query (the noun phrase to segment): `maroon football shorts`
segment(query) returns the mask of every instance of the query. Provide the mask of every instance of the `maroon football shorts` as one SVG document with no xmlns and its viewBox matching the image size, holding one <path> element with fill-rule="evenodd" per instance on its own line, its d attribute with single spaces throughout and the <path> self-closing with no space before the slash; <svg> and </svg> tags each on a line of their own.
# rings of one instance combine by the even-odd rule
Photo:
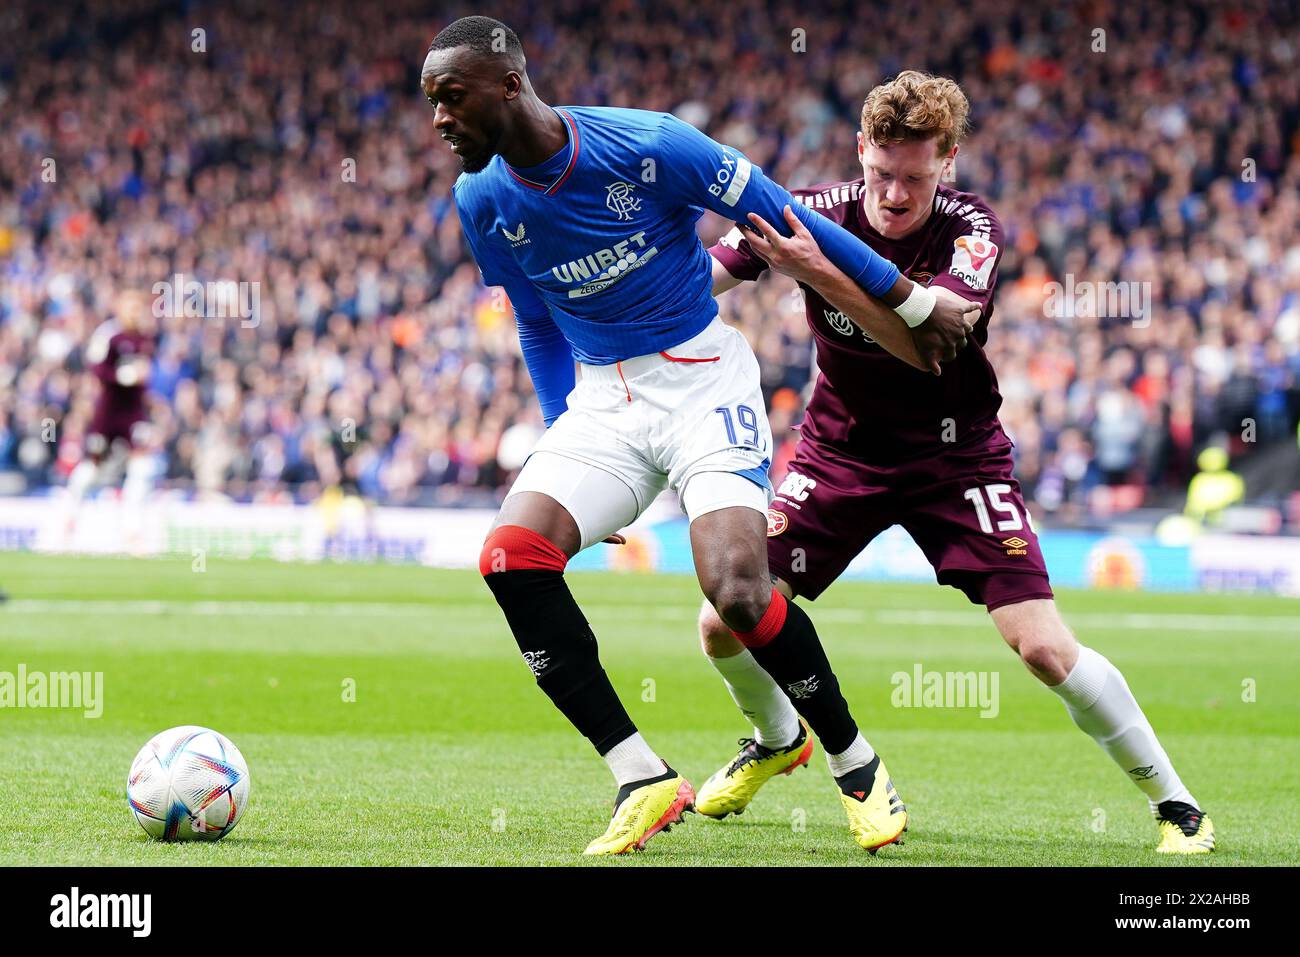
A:
<svg viewBox="0 0 1300 957">
<path fill-rule="evenodd" d="M 98 409 L 95 414 L 87 431 L 85 444 L 87 453 L 97 458 L 106 455 L 115 443 L 122 442 L 128 450 L 134 450 L 147 443 L 145 433 L 150 425 L 147 413 L 134 411 L 121 411 Z"/>
<path fill-rule="evenodd" d="M 983 442 L 894 466 L 869 465 L 802 438 L 787 474 L 778 486 L 768 514 L 768 556 L 771 571 L 791 585 L 796 594 L 813 600 L 841 575 L 853 559 L 881 532 L 897 523 L 909 533 L 935 569 L 938 583 L 961 589 L 971 601 L 991 609 L 1032 599 L 1053 597 L 1036 533 L 1030 527 L 1019 485 L 1014 477 L 1010 440 L 998 429 Z"/>
</svg>

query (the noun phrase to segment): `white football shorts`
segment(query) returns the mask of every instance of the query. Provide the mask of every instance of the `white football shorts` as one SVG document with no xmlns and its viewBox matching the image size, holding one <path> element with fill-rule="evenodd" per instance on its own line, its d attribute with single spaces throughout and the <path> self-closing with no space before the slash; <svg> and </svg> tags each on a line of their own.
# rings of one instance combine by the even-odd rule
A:
<svg viewBox="0 0 1300 957">
<path fill-rule="evenodd" d="M 717 509 L 734 506 L 751 507 L 765 515 L 771 494 L 768 476 L 773 444 L 761 391 L 759 365 L 743 334 L 716 318 L 701 333 L 671 349 L 606 366 L 579 365 L 577 384 L 567 398 L 567 408 L 538 442 L 507 496 L 526 491 L 542 492 L 558 501 L 574 518 L 582 536 L 583 549 L 632 523 L 667 486 L 678 492 L 690 520 Z"/>
</svg>

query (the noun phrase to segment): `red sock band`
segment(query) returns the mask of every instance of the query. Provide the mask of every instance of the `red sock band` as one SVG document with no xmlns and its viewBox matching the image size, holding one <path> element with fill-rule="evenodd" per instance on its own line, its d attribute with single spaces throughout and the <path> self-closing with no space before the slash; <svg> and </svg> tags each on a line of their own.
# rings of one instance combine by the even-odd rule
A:
<svg viewBox="0 0 1300 957">
<path fill-rule="evenodd" d="M 770 604 L 755 628 L 748 632 L 733 632 L 737 639 L 747 648 L 764 647 L 783 629 L 787 615 L 787 601 L 783 594 L 774 587 Z"/>
<path fill-rule="evenodd" d="M 504 525 L 493 529 L 485 541 L 480 557 L 480 571 L 483 576 L 507 571 L 530 570 L 545 570 L 562 572 L 567 564 L 567 557 L 558 547 L 536 531 L 517 525 Z"/>
</svg>

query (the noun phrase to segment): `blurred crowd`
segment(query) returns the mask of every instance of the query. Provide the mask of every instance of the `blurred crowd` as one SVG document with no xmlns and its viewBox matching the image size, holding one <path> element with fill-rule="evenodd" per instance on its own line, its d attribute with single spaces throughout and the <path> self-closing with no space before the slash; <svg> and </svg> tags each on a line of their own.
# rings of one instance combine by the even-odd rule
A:
<svg viewBox="0 0 1300 957">
<path fill-rule="evenodd" d="M 336 485 L 386 504 L 493 504 L 542 425 L 504 300 L 480 285 L 450 202 L 458 161 L 437 138 L 416 78 L 430 38 L 471 6 L 390 0 L 359 6 L 339 0 L 291 4 L 10 1 L 0 17 L 0 363 L 0 474 L 28 490 L 61 485 L 79 458 L 98 387 L 84 349 L 122 286 L 186 279 L 259 283 L 258 319 L 161 317 L 150 386 L 159 484 L 191 493 L 249 500 L 311 500 Z M 871 86 L 909 67 L 956 77 L 972 102 L 972 125 L 950 185 L 986 196 L 1007 233 L 989 345 L 1026 494 L 1041 512 L 1066 518 L 1182 496 L 1200 448 L 1215 442 L 1239 457 L 1270 441 L 1295 441 L 1300 384 L 1300 7 L 1287 2 L 1067 3 L 1051 10 L 980 0 L 935 4 L 569 0 L 540 4 L 503 0 L 490 9 L 521 35 L 538 95 L 554 104 L 606 104 L 672 111 L 748 156 L 787 187 L 860 175 L 853 144 L 861 101 Z M 789 451 L 812 374 L 812 344 L 792 282 L 775 276 L 721 297 L 722 316 L 744 330 L 761 358 L 774 429 Z M 1151 291 L 1146 316 L 1098 316 L 1048 293 L 1064 283 L 1122 283 Z M 707 243 L 729 226 L 710 214 L 700 224 Z"/>
</svg>

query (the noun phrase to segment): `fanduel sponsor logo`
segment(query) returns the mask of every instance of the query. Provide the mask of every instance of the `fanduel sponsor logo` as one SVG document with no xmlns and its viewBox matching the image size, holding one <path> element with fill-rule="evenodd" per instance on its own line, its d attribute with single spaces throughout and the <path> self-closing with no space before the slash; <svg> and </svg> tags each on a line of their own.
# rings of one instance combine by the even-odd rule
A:
<svg viewBox="0 0 1300 957">
<path fill-rule="evenodd" d="M 570 285 L 581 282 L 578 288 L 568 290 L 568 298 L 582 298 L 602 291 L 630 272 L 639 268 L 659 252 L 656 246 L 646 247 L 645 231 L 639 231 L 616 245 L 595 251 L 581 258 L 553 267 L 551 272 L 559 281 Z"/>
</svg>

